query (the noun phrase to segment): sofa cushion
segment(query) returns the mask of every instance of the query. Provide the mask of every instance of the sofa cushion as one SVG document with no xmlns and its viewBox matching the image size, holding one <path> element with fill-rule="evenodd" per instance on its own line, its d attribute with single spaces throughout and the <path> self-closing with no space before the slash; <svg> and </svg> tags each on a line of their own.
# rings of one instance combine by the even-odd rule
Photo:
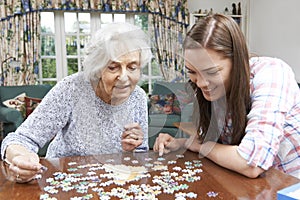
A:
<svg viewBox="0 0 300 200">
<path fill-rule="evenodd" d="M 149 113 L 152 114 L 173 114 L 173 110 L 174 94 L 172 93 L 168 94 L 164 94 L 158 95 L 158 94 L 150 96 L 150 106 Z"/>
<path fill-rule="evenodd" d="M 8 99 L 2 102 L 6 107 L 14 109 L 20 112 L 21 112 L 22 116 L 25 117 L 25 111 L 26 113 L 25 104 L 25 99 L 26 93 L 22 93 L 11 99 Z"/>
<path fill-rule="evenodd" d="M 162 114 L 153 114 L 149 115 L 149 126 L 162 127 L 174 127 L 174 122 L 180 122 L 181 118 L 180 115 L 172 114 L 168 115 Z"/>
<path fill-rule="evenodd" d="M 22 109 L 20 107 L 24 106 L 25 102 L 25 99 L 26 93 L 22 93 L 20 94 L 19 94 L 16 96 L 10 99 L 8 99 L 2 102 L 6 107 L 12 108 L 18 110 Z"/>
<path fill-rule="evenodd" d="M 3 103 L 6 107 L 15 109 L 16 110 L 20 112 L 21 112 L 23 118 L 25 119 L 29 116 L 42 100 L 43 99 L 38 98 L 34 98 L 26 96 L 26 93 L 23 93 L 19 95 L 12 99 L 5 100 Z"/>
</svg>

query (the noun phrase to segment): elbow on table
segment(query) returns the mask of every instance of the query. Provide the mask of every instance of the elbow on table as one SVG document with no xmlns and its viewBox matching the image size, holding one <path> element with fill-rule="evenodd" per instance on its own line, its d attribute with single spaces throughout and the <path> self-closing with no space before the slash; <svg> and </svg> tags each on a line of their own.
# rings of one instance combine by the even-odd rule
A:
<svg viewBox="0 0 300 200">
<path fill-rule="evenodd" d="M 266 171 L 259 167 L 250 167 L 242 173 L 244 174 L 244 175 L 249 178 L 256 178 L 260 176 L 261 174 L 265 172 Z"/>
</svg>

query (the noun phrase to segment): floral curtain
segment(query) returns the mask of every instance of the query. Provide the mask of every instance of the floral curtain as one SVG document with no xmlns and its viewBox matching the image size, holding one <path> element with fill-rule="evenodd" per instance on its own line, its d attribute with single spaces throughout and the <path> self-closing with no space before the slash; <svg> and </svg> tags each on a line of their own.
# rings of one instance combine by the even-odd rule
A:
<svg viewBox="0 0 300 200">
<path fill-rule="evenodd" d="M 39 23 L 40 17 L 38 12 L 31 12 L 23 14 L 14 12 L 13 15 L 12 9 L 13 7 L 0 4 L 1 21 L 0 22 L 0 49 L 1 71 L 1 85 L 22 85 L 33 84 L 36 82 L 38 70 L 39 44 L 39 36 L 40 28 Z"/>
<path fill-rule="evenodd" d="M 38 67 L 40 59 L 40 39 L 39 35 L 40 31 L 40 11 L 49 10 L 78 10 L 83 11 L 116 12 L 144 12 L 149 13 L 149 17 L 152 25 L 152 32 L 155 43 L 154 48 L 156 52 L 155 54 L 165 80 L 170 81 L 174 81 L 182 76 L 183 65 L 183 61 L 180 55 L 182 43 L 182 39 L 186 31 L 189 17 L 186 0 L 0 0 L 0 49 L 1 71 L 1 85 L 17 85 L 36 84 L 38 76 Z M 18 65 L 10 65 L 12 60 L 20 61 Z"/>
</svg>

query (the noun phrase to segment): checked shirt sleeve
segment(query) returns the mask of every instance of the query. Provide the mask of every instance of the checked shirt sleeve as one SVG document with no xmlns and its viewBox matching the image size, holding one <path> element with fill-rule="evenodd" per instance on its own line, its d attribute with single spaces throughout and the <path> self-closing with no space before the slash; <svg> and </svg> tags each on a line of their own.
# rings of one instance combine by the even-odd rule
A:
<svg viewBox="0 0 300 200">
<path fill-rule="evenodd" d="M 261 58 L 252 59 L 251 66 L 251 99 L 252 103 L 251 110 L 248 115 L 248 123 L 246 129 L 246 133 L 238 148 L 238 151 L 241 156 L 247 160 L 250 166 L 258 166 L 266 170 L 275 164 L 275 162 L 279 162 L 276 157 L 278 153 L 281 141 L 284 139 L 284 127 L 287 114 L 294 104 L 293 91 L 295 88 L 293 87 L 294 75 L 292 71 L 288 65 L 278 59 L 259 57 Z"/>
</svg>

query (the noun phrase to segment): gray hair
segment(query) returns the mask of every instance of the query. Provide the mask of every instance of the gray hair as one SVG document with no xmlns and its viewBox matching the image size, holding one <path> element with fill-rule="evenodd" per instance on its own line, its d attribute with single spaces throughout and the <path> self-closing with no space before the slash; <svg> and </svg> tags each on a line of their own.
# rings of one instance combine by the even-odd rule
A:
<svg viewBox="0 0 300 200">
<path fill-rule="evenodd" d="M 150 39 L 141 28 L 131 24 L 127 23 L 110 23 L 105 26 L 97 31 L 93 36 L 90 41 L 85 48 L 85 57 L 83 63 L 85 78 L 93 82 L 99 80 L 101 72 L 108 63 L 113 60 L 127 53 L 135 51 L 140 51 L 140 64 L 142 68 L 152 59 L 152 54 L 150 44 Z"/>
</svg>

